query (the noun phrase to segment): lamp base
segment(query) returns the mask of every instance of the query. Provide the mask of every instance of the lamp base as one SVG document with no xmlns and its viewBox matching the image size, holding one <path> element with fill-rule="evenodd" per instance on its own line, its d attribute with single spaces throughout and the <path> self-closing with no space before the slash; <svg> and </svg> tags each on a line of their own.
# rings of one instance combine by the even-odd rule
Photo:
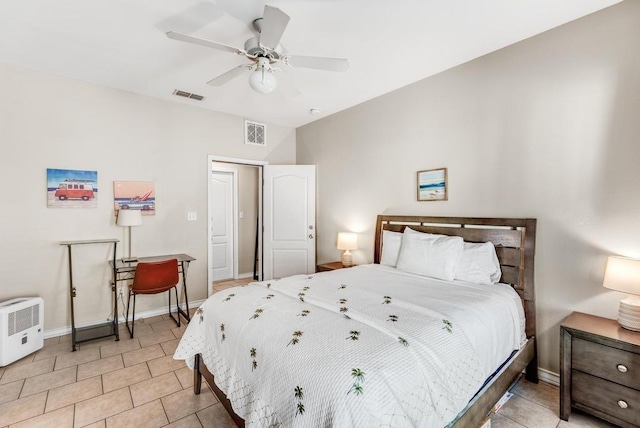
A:
<svg viewBox="0 0 640 428">
<path fill-rule="evenodd" d="M 620 301 L 618 320 L 620 326 L 626 329 L 634 331 L 640 331 L 640 298 L 634 296 L 630 296 Z"/>
<path fill-rule="evenodd" d="M 353 265 L 352 257 L 350 251 L 346 249 L 342 255 L 341 260 L 343 267 L 352 267 Z"/>
</svg>

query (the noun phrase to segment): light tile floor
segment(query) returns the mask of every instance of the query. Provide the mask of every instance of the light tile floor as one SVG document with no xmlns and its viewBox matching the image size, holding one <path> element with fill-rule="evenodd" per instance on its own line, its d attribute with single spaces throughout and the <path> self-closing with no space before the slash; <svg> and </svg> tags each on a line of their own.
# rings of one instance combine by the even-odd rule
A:
<svg viewBox="0 0 640 428">
<path fill-rule="evenodd" d="M 71 352 L 71 340 L 69 336 L 46 339 L 43 349 L 0 370 L 0 427 L 98 427 L 103 428 L 134 427 L 234 427 L 233 422 L 215 396 L 206 386 L 198 397 L 192 391 L 193 375 L 183 362 L 171 358 L 186 326 L 177 328 L 166 315 L 140 320 L 136 327 L 136 338 L 130 339 L 125 327 L 121 328 L 120 341 L 116 342 L 113 337 L 79 344 L 77 352 Z M 493 428 L 517 428 L 614 427 L 607 423 L 576 411 L 572 413 L 569 422 L 561 421 L 558 416 L 559 400 L 558 388 L 542 382 L 536 385 L 521 379 L 513 389 L 514 395 L 491 419 Z M 213 285 L 215 291 L 246 283 L 251 280 L 221 282 Z"/>
<path fill-rule="evenodd" d="M 120 342 L 111 337 L 79 344 L 77 352 L 72 352 L 70 335 L 45 340 L 45 346 L 39 351 L 0 369 L 0 427 L 99 427 L 103 428 L 132 427 L 235 427 L 234 423 L 207 386 L 198 397 L 192 393 L 193 375 L 183 361 L 173 360 L 172 356 L 185 328 L 185 323 L 179 328 L 165 315 L 137 321 L 134 338 L 130 339 L 125 327 L 120 328 Z"/>
<path fill-rule="evenodd" d="M 231 287 L 243 285 L 254 281 L 252 278 L 246 278 L 244 279 L 231 279 L 217 282 L 213 284 L 213 293 L 218 292 L 226 289 Z"/>
<path fill-rule="evenodd" d="M 497 413 L 491 415 L 491 428 L 567 428 L 571 427 L 590 428 L 610 428 L 616 426 L 576 410 L 572 411 L 568 422 L 559 419 L 559 387 L 543 382 L 534 384 L 521 378 L 511 390 L 514 395 L 509 400 Z"/>
</svg>

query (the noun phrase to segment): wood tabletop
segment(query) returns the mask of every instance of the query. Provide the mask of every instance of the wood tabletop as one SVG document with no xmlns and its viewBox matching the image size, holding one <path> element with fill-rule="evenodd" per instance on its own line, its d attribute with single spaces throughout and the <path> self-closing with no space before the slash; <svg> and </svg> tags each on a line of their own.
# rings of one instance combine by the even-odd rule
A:
<svg viewBox="0 0 640 428">
<path fill-rule="evenodd" d="M 622 328 L 616 320 L 578 312 L 574 312 L 565 319 L 560 325 L 567 329 L 577 330 L 598 335 L 607 338 L 628 343 L 635 345 L 640 346 L 640 332 L 636 332 Z"/>
</svg>

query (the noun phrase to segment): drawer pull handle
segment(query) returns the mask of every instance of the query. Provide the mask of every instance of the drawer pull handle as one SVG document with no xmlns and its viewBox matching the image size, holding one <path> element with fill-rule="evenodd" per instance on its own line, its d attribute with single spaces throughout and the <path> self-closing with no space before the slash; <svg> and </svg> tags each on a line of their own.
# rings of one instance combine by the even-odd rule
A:
<svg viewBox="0 0 640 428">
<path fill-rule="evenodd" d="M 620 408 L 624 409 L 628 408 L 628 406 L 627 402 L 623 400 L 619 400 L 617 403 Z"/>
<path fill-rule="evenodd" d="M 622 373 L 626 373 L 628 370 L 626 366 L 622 364 L 618 364 L 617 367 L 618 371 Z"/>
</svg>

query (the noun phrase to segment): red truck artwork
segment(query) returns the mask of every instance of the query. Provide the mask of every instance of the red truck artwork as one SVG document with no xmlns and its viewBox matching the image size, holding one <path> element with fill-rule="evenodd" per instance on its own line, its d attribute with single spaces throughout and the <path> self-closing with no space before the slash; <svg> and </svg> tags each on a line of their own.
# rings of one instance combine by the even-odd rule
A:
<svg viewBox="0 0 640 428">
<path fill-rule="evenodd" d="M 94 198 L 94 189 L 91 181 L 85 180 L 66 180 L 61 182 L 55 192 L 55 197 L 62 201 L 69 199 L 80 199 L 84 201 L 88 201 Z"/>
</svg>

